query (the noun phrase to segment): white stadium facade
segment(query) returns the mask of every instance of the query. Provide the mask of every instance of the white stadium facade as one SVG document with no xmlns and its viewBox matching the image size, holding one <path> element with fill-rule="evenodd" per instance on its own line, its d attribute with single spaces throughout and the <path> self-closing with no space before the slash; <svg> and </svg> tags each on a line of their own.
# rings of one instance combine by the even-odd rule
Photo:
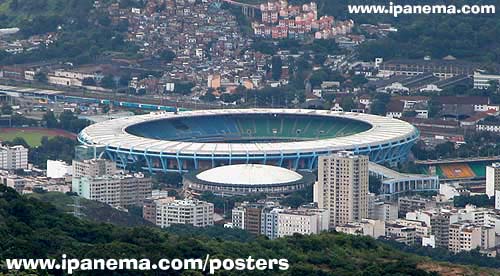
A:
<svg viewBox="0 0 500 276">
<path fill-rule="evenodd" d="M 131 169 L 140 166 L 145 170 L 152 172 L 188 172 L 194 170 L 199 171 L 226 165 L 245 164 L 260 164 L 277 166 L 293 170 L 316 170 L 318 156 L 330 154 L 339 151 L 351 151 L 357 154 L 368 155 L 371 161 L 377 163 L 396 163 L 405 161 L 412 146 L 419 136 L 417 129 L 409 123 L 400 120 L 368 114 L 319 110 L 287 109 L 227 109 L 223 110 L 189 111 L 171 113 L 160 112 L 106 121 L 89 126 L 79 133 L 78 139 L 84 145 L 101 148 L 103 156 L 116 162 L 123 168 Z"/>
</svg>

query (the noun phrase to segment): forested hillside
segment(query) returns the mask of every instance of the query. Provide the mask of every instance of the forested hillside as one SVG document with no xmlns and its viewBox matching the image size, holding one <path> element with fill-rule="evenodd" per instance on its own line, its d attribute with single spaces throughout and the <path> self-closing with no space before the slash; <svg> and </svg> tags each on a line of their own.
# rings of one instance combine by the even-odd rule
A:
<svg viewBox="0 0 500 276">
<path fill-rule="evenodd" d="M 19 55 L 10 55 L 4 52 L 0 52 L 0 63 L 5 64 L 32 62 L 50 59 L 62 59 L 76 63 L 86 63 L 91 62 L 100 57 L 107 51 L 123 52 L 132 55 L 136 54 L 137 48 L 124 41 L 124 33 L 127 29 L 127 24 L 112 25 L 107 14 L 95 12 L 93 0 L 38 0 L 34 1 L 22 0 L 6 0 L 0 2 L 0 28 L 13 27 L 20 28 L 19 36 L 25 38 L 34 35 L 54 33 L 57 38 L 55 43 L 47 47 L 43 47 L 38 50 Z M 122 1 L 125 5 L 135 5 L 136 0 Z M 98 1 L 103 5 L 109 4 L 112 0 Z"/>
<path fill-rule="evenodd" d="M 271 241 L 261 237 L 246 243 L 210 238 L 206 236 L 186 236 L 180 237 L 155 228 L 120 228 L 107 224 L 98 224 L 78 219 L 60 212 L 52 205 L 20 196 L 11 189 L 0 185 L 0 263 L 6 258 L 42 258 L 49 257 L 58 258 L 63 252 L 71 257 L 109 258 L 114 257 L 131 258 L 135 257 L 156 259 L 177 257 L 182 258 L 199 257 L 209 253 L 220 258 L 231 258 L 251 256 L 255 258 L 288 258 L 291 267 L 287 272 L 269 271 L 260 271 L 258 275 L 274 275 L 279 273 L 285 275 L 436 275 L 419 268 L 437 267 L 442 270 L 447 270 L 449 266 L 431 262 L 426 259 L 397 251 L 372 239 L 331 233 L 305 237 L 297 236 Z M 479 270 L 453 266 L 466 274 L 471 275 L 478 274 Z M 0 274 L 6 273 L 5 266 L 0 264 Z M 241 272 L 230 272 L 225 275 L 241 275 Z M 492 274 L 491 270 L 484 275 Z"/>
</svg>

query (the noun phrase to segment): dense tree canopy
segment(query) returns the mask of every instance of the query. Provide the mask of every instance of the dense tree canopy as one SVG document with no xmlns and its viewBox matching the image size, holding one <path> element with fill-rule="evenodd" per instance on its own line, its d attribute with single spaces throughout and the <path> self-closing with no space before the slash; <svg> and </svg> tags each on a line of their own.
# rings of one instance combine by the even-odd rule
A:
<svg viewBox="0 0 500 276">
<path fill-rule="evenodd" d="M 360 237 L 329 233 L 311 236 L 297 236 L 271 241 L 260 237 L 243 243 L 229 239 L 215 239 L 202 235 L 185 236 L 181 238 L 176 234 L 170 234 L 158 229 L 145 227 L 127 228 L 120 228 L 107 224 L 97 224 L 75 218 L 67 214 L 62 213 L 49 203 L 43 203 L 35 199 L 27 199 L 17 194 L 11 189 L 0 185 L 0 261 L 9 258 L 37 258 L 58 257 L 64 253 L 73 258 L 115 258 L 120 257 L 135 258 L 149 258 L 153 261 L 163 258 L 203 258 L 207 254 L 221 258 L 246 258 L 250 255 L 254 258 L 287 258 L 290 264 L 289 271 L 260 271 L 258 275 L 423 275 L 432 275 L 416 267 L 425 260 L 413 255 L 403 254 L 368 237 Z M 241 275 L 242 271 L 229 271 L 225 275 Z M 81 271 L 78 275 L 95 275 L 96 272 Z M 143 275 L 143 273 L 129 271 L 127 275 Z M 219 228 L 220 231 L 231 231 Z"/>
</svg>

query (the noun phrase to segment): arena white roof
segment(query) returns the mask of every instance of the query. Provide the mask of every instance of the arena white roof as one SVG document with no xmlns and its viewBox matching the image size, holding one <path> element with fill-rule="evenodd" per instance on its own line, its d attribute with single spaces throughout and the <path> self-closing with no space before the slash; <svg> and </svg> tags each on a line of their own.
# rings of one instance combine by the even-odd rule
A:
<svg viewBox="0 0 500 276">
<path fill-rule="evenodd" d="M 266 165 L 256 164 L 241 164 L 237 165 L 233 165 L 218 167 L 199 173 L 196 177 L 201 180 L 214 183 L 226 184 L 249 185 L 276 184 L 282 184 L 294 182 L 302 179 L 303 176 L 293 171 L 284 168 Z"/>
<path fill-rule="evenodd" d="M 80 134 L 81 138 L 90 144 L 115 147 L 120 149 L 171 154 L 222 155 L 280 154 L 289 153 L 345 150 L 354 147 L 378 146 L 386 143 L 400 141 L 417 134 L 416 128 L 410 124 L 400 120 L 379 116 L 361 113 L 339 112 L 323 110 L 279 109 L 222 109 L 220 110 L 192 111 L 181 112 L 177 114 L 162 112 L 150 113 L 150 114 L 117 119 L 95 124 L 84 129 Z M 363 121 L 373 126 L 366 131 L 348 136 L 310 141 L 267 143 L 205 143 L 158 140 L 136 136 L 126 132 L 125 129 L 129 126 L 144 122 L 171 118 L 218 115 L 230 115 L 233 114 L 285 114 L 331 116 Z"/>
</svg>

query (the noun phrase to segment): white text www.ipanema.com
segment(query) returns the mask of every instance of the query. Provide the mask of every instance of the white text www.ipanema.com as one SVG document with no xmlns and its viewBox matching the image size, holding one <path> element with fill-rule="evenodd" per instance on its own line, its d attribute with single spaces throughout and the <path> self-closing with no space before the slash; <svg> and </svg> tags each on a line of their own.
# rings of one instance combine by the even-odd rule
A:
<svg viewBox="0 0 500 276">
<path fill-rule="evenodd" d="M 400 15 L 425 14 L 431 14 L 468 15 L 495 14 L 496 10 L 494 5 L 462 5 L 462 6 L 438 4 L 434 5 L 400 5 L 390 2 L 386 5 L 348 5 L 348 12 L 351 14 L 385 14 L 397 17 Z"/>
<path fill-rule="evenodd" d="M 221 270 L 230 271 L 234 270 L 238 271 L 289 270 L 288 259 L 255 259 L 250 256 L 246 258 L 226 259 L 211 258 L 210 255 L 206 255 L 204 259 L 199 258 L 189 259 L 162 259 L 157 262 L 150 261 L 149 259 L 80 259 L 68 258 L 63 254 L 60 261 L 53 259 L 6 259 L 6 265 L 8 270 L 61 270 L 71 274 L 76 271 L 107 271 L 126 270 L 147 271 L 154 270 L 169 271 L 196 270 L 212 274 Z"/>
</svg>

